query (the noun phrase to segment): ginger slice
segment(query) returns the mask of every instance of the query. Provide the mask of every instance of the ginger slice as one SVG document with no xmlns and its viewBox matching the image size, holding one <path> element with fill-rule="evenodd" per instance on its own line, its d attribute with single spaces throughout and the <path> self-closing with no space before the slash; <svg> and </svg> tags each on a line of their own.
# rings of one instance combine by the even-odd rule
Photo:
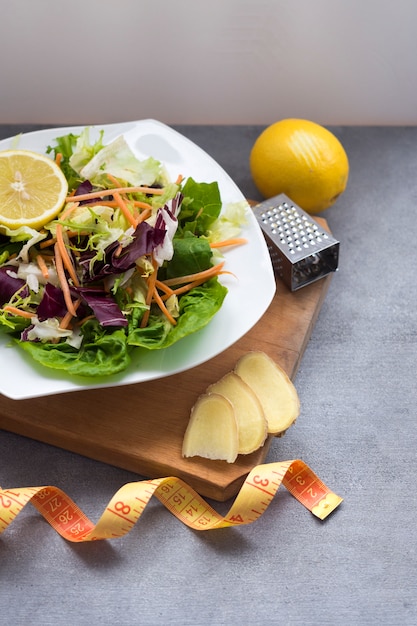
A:
<svg viewBox="0 0 417 626">
<path fill-rule="evenodd" d="M 187 457 L 198 456 L 214 460 L 224 460 L 231 464 L 236 460 L 238 453 L 238 428 L 234 410 L 229 400 L 219 394 L 212 393 L 200 395 L 192 409 L 189 422 L 183 439 L 182 456 Z"/>
<path fill-rule="evenodd" d="M 233 407 L 238 427 L 238 454 L 249 454 L 262 446 L 266 440 L 267 434 L 267 422 L 262 407 L 258 398 L 249 385 L 234 372 L 229 372 L 225 376 L 207 388 L 208 393 L 214 393 L 222 395 L 230 401 Z"/>
<path fill-rule="evenodd" d="M 247 353 L 240 358 L 235 367 L 235 373 L 243 379 L 253 390 L 261 403 L 268 425 L 268 434 L 281 435 L 294 423 L 299 414 L 300 408 L 299 398 L 295 387 L 284 370 L 280 367 L 265 353 L 258 351 L 253 351 Z"/>
</svg>

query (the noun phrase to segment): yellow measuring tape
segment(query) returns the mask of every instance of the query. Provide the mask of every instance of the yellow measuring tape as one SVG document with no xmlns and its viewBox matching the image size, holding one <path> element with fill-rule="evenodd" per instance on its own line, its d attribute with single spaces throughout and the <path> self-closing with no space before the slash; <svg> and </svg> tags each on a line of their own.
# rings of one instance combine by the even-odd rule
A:
<svg viewBox="0 0 417 626">
<path fill-rule="evenodd" d="M 32 487 L 13 489 L 0 489 L 0 534 L 4 531 L 28 502 L 35 506 L 52 527 L 64 538 L 72 542 L 82 542 L 121 537 L 130 531 L 139 519 L 152 496 L 156 496 L 174 516 L 194 530 L 207 530 L 248 524 L 257 520 L 266 510 L 281 484 L 314 515 L 323 520 L 342 502 L 342 498 L 333 493 L 312 471 L 302 460 L 293 460 L 259 465 L 249 473 L 229 511 L 225 516 L 221 516 L 197 493 L 180 478 L 170 477 L 128 483 L 121 487 L 111 499 L 98 522 L 94 524 L 62 490 L 53 486 Z"/>
</svg>

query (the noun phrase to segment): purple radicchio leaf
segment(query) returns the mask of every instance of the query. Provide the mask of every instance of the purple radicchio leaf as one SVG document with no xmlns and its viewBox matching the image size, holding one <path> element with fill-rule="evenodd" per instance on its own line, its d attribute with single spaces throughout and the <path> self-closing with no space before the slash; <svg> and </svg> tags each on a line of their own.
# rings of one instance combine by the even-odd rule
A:
<svg viewBox="0 0 417 626">
<path fill-rule="evenodd" d="M 165 229 L 166 233 L 162 242 L 154 248 L 154 257 L 158 265 L 161 266 L 166 261 L 170 261 L 174 255 L 173 240 L 178 227 L 178 221 L 177 217 L 180 211 L 181 205 L 183 198 L 182 193 L 177 193 L 176 196 L 169 201 L 162 207 L 158 210 L 155 224 L 155 228 Z"/>
<path fill-rule="evenodd" d="M 129 325 L 127 320 L 112 297 L 102 290 L 84 287 L 80 287 L 75 289 L 82 297 L 86 303 L 92 310 L 100 325 L 104 327 L 109 326 L 115 326 L 120 327 Z"/>
<path fill-rule="evenodd" d="M 162 262 L 171 260 L 174 252 L 173 245 L 173 239 L 178 226 L 178 220 L 168 207 L 166 205 L 161 209 L 159 209 L 155 226 L 165 230 L 166 234 L 162 243 L 155 247 L 154 256 L 159 266 L 160 266 L 164 263 Z"/>
<path fill-rule="evenodd" d="M 86 194 L 90 193 L 95 190 L 92 184 L 89 180 L 84 180 L 84 181 L 80 183 L 73 196 L 75 200 L 77 196 Z M 95 203 L 97 202 L 97 198 L 92 198 L 85 200 L 79 201 L 80 206 L 81 205 L 85 205 L 91 203 Z"/>
<path fill-rule="evenodd" d="M 117 271 L 125 271 L 134 266 L 137 259 L 144 255 L 151 253 L 155 247 L 161 244 L 165 236 L 165 229 L 150 226 L 147 222 L 142 222 L 137 227 L 133 235 L 133 241 L 124 248 L 119 256 L 112 256 L 112 262 L 113 268 Z"/>
<path fill-rule="evenodd" d="M 10 300 L 16 292 L 22 289 L 20 293 L 21 297 L 27 297 L 29 294 L 29 290 L 27 286 L 25 287 L 27 281 L 16 277 L 16 267 L 9 265 L 0 268 L 0 306 L 2 306 L 10 301 Z"/>
<path fill-rule="evenodd" d="M 178 192 L 175 197 L 170 200 L 165 206 L 173 215 L 174 217 L 178 217 L 178 216 L 180 212 L 182 202 L 184 198 L 183 194 L 180 192 Z"/>
<path fill-rule="evenodd" d="M 80 183 L 74 194 L 74 196 L 83 195 L 89 193 L 93 190 L 93 186 L 89 180 L 84 180 L 84 181 Z"/>
<path fill-rule="evenodd" d="M 38 306 L 37 311 L 38 319 L 43 320 L 54 317 L 62 317 L 66 314 L 67 310 L 63 293 L 61 289 L 49 283 L 46 283 L 41 302 Z"/>
</svg>

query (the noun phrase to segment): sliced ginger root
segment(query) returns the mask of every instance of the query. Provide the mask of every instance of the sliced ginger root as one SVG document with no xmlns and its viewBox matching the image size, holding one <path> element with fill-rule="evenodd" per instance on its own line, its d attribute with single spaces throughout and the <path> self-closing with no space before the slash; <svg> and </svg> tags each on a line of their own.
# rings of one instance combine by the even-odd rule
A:
<svg viewBox="0 0 417 626">
<path fill-rule="evenodd" d="M 190 419 L 183 440 L 182 453 L 184 457 L 198 456 L 214 460 L 224 460 L 231 464 L 236 460 L 238 453 L 238 428 L 233 406 L 225 397 L 215 393 L 201 395 L 192 409 Z"/>
<path fill-rule="evenodd" d="M 276 436 L 281 435 L 291 426 L 299 415 L 300 405 L 298 394 L 292 382 L 284 370 L 280 367 L 266 354 L 262 352 L 252 351 L 240 358 L 235 367 L 235 373 L 239 376 L 251 387 L 261 403 L 268 425 L 268 433 Z"/>
<path fill-rule="evenodd" d="M 224 460 L 232 464 L 239 454 L 249 454 L 260 448 L 265 442 L 268 435 L 281 436 L 295 421 L 299 414 L 300 408 L 299 398 L 295 387 L 285 371 L 266 354 L 259 351 L 251 351 L 242 356 L 236 364 L 235 369 L 207 388 L 206 392 L 199 397 L 191 412 L 190 419 L 184 436 L 182 452 L 184 457 L 198 456 L 215 460 Z"/>
<path fill-rule="evenodd" d="M 263 445 L 267 436 L 267 422 L 262 407 L 258 398 L 249 385 L 234 372 L 230 372 L 217 382 L 213 384 L 207 389 L 208 393 L 214 393 L 222 395 L 230 401 L 232 405 L 237 423 L 238 429 L 238 454 L 249 454 L 253 452 Z"/>
</svg>

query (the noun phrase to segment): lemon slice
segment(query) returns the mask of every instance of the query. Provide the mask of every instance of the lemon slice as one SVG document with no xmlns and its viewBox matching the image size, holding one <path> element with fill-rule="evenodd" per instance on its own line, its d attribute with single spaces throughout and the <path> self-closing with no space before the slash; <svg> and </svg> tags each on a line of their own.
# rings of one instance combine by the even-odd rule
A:
<svg viewBox="0 0 417 626">
<path fill-rule="evenodd" d="M 64 204 L 68 189 L 67 181 L 59 166 L 51 159 L 41 154 L 26 150 L 9 150 L 0 152 L 0 230 L 4 227 L 15 230 L 22 226 L 27 226 L 35 229 L 39 229 L 58 214 Z"/>
</svg>

